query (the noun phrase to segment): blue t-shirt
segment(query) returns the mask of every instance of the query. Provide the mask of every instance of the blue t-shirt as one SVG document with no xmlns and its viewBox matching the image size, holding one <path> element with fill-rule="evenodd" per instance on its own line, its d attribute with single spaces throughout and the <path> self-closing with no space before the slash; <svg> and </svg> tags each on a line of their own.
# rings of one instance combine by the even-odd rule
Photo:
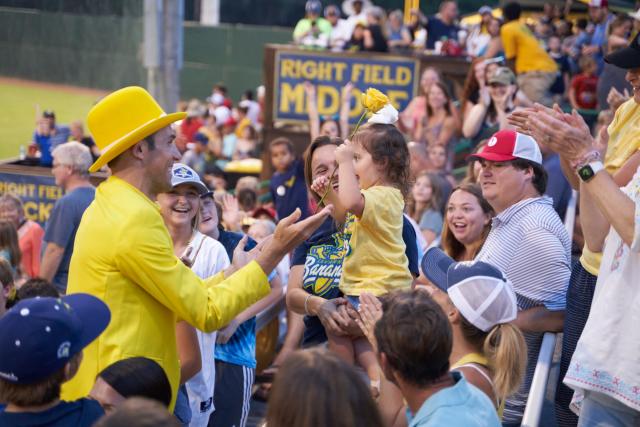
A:
<svg viewBox="0 0 640 427">
<path fill-rule="evenodd" d="M 558 155 L 554 153 L 543 158 L 542 164 L 548 175 L 547 186 L 545 194 L 553 199 L 553 206 L 562 221 L 564 219 L 568 204 L 572 194 L 572 189 L 561 168 L 560 159 Z"/>
<path fill-rule="evenodd" d="M 240 324 L 227 343 L 223 344 L 216 344 L 214 354 L 216 360 L 220 360 L 228 363 L 255 368 L 256 364 L 255 351 L 256 353 L 256 319 L 253 317 Z M 243 237 L 243 234 L 220 230 L 218 240 L 224 247 L 230 260 L 233 261 L 233 251 Z M 248 251 L 256 246 L 257 242 L 249 237 L 244 251 Z"/>
<path fill-rule="evenodd" d="M 46 224 L 43 240 L 45 244 L 51 242 L 65 249 L 63 256 L 52 282 L 60 292 L 65 293 L 67 285 L 69 265 L 73 251 L 75 236 L 83 214 L 86 209 L 94 199 L 95 195 L 95 187 L 79 187 L 64 196 L 57 201 Z"/>
<path fill-rule="evenodd" d="M 288 170 L 282 173 L 277 172 L 273 174 L 270 183 L 270 191 L 279 220 L 285 218 L 295 211 L 296 208 L 300 208 L 302 213 L 301 220 L 310 215 L 308 196 L 304 175 L 304 167 L 303 163 L 300 159 L 296 159 L 291 165 Z"/>
<path fill-rule="evenodd" d="M 47 410 L 40 412 L 25 412 L 19 413 L 0 411 L 0 427 L 34 427 L 38 426 L 59 427 L 67 427 L 71 426 L 78 427 L 88 427 L 92 425 L 100 418 L 104 415 L 104 411 L 98 402 L 91 399 L 84 398 L 71 402 L 62 401 L 57 405 Z"/>
<path fill-rule="evenodd" d="M 40 162 L 41 166 L 51 167 L 53 162 L 52 151 L 59 145 L 68 141 L 70 134 L 70 128 L 66 126 L 56 126 L 56 130 L 55 134 L 46 136 L 40 135 L 35 131 L 33 135 L 33 140 L 38 146 L 41 153 Z"/>
<path fill-rule="evenodd" d="M 458 33 L 459 29 L 458 25 L 454 24 L 449 25 L 445 23 L 437 17 L 431 15 L 428 19 L 426 27 L 427 33 L 426 48 L 431 50 L 435 48 L 435 43 L 445 37 L 451 40 L 458 41 Z"/>
<path fill-rule="evenodd" d="M 453 386 L 443 389 L 434 394 L 425 401 L 416 414 L 412 415 L 407 408 L 407 415 L 408 427 L 446 426 L 451 427 L 499 427 L 501 424 L 493 404 L 484 392 L 467 382 L 459 372 L 451 372 L 455 382 Z"/>
<path fill-rule="evenodd" d="M 345 248 L 344 241 L 350 237 L 338 230 L 333 218 L 328 218 L 311 237 L 296 248 L 291 261 L 291 266 L 304 265 L 303 289 L 309 293 L 327 299 L 333 299 L 341 296 L 339 285 Z M 406 247 L 405 252 L 409 262 L 408 266 L 411 273 L 416 276 L 419 274 L 418 255 L 415 230 L 409 221 L 403 217 L 403 237 Z M 319 344 L 327 340 L 326 334 L 320 320 L 314 316 L 304 316 L 305 328 L 302 345 L 307 346 Z"/>
</svg>

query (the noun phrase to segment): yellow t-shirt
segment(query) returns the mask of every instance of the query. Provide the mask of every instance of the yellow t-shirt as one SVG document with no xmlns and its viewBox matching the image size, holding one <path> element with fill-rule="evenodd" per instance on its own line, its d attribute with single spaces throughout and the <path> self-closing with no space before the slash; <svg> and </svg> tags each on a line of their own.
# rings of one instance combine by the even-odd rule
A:
<svg viewBox="0 0 640 427">
<path fill-rule="evenodd" d="M 557 66 L 554 60 L 550 57 L 530 30 L 524 24 L 517 21 L 512 21 L 503 25 L 501 29 L 501 38 L 506 59 L 510 60 L 515 58 L 515 69 L 517 74 L 532 72 L 557 72 Z"/>
<path fill-rule="evenodd" d="M 345 227 L 346 234 L 351 234 L 350 239 L 345 240 L 346 250 L 341 279 L 339 287 L 344 295 L 358 296 L 365 291 L 378 296 L 398 288 L 409 288 L 413 280 L 408 268 L 408 260 L 405 252 L 406 248 L 402 235 L 404 202 L 402 194 L 398 189 L 384 186 L 374 186 L 361 191 L 365 199 L 364 209 L 360 219 L 349 213 Z"/>
<path fill-rule="evenodd" d="M 640 104 L 636 103 L 633 98 L 621 105 L 616 111 L 613 121 L 608 127 L 609 141 L 604 163 L 606 170 L 611 174 L 617 172 L 624 164 L 636 151 L 640 149 Z"/>
<path fill-rule="evenodd" d="M 584 269 L 592 275 L 597 276 L 599 271 L 602 257 L 602 252 L 591 252 L 585 244 L 581 255 L 580 262 Z"/>
</svg>

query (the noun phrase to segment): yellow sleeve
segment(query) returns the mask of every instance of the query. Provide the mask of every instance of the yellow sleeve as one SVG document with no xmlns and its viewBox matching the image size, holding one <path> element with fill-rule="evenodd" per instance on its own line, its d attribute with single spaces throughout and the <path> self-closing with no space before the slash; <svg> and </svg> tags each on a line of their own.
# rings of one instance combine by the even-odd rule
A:
<svg viewBox="0 0 640 427">
<path fill-rule="evenodd" d="M 162 304 L 193 326 L 205 332 L 210 332 L 225 326 L 239 313 L 268 294 L 270 290 L 266 275 L 255 261 L 226 279 L 220 273 L 203 281 L 174 255 L 170 238 L 161 220 L 153 217 L 143 215 L 124 229 L 128 230 L 118 240 L 116 264 L 121 273 L 146 291 Z"/>
<path fill-rule="evenodd" d="M 509 60 L 515 58 L 517 53 L 516 40 L 516 36 L 514 33 L 513 26 L 509 25 L 506 25 L 501 28 L 501 36 L 505 58 Z"/>
</svg>

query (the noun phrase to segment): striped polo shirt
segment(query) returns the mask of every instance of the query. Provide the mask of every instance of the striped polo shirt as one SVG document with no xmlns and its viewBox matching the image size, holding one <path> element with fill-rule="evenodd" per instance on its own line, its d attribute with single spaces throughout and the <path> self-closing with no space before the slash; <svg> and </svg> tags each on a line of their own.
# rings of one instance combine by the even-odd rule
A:
<svg viewBox="0 0 640 427">
<path fill-rule="evenodd" d="M 492 264 L 501 269 L 513 284 L 516 293 L 519 310 L 525 310 L 542 305 L 552 311 L 565 309 L 567 289 L 571 272 L 571 239 L 553 207 L 552 199 L 544 196 L 523 200 L 513 205 L 493 218 L 491 231 L 476 259 Z M 507 399 L 503 419 L 505 423 L 521 423 L 542 340 L 543 333 L 524 333 L 528 348 L 528 357 L 526 374 L 522 385 L 516 394 Z"/>
</svg>

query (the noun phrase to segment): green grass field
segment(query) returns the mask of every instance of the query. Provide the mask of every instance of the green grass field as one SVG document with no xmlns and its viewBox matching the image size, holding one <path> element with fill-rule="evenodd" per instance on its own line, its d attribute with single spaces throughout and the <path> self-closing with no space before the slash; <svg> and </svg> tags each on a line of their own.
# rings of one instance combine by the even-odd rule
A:
<svg viewBox="0 0 640 427">
<path fill-rule="evenodd" d="M 42 84 L 34 82 L 30 84 L 26 81 L 17 81 L 0 78 L 0 159 L 18 156 L 20 145 L 29 145 L 35 127 L 36 113 L 39 105 L 40 111 L 47 109 L 55 111 L 57 123 L 66 124 L 79 119 L 85 121 L 88 111 L 101 95 L 97 92 L 78 90 L 63 86 Z"/>
</svg>

